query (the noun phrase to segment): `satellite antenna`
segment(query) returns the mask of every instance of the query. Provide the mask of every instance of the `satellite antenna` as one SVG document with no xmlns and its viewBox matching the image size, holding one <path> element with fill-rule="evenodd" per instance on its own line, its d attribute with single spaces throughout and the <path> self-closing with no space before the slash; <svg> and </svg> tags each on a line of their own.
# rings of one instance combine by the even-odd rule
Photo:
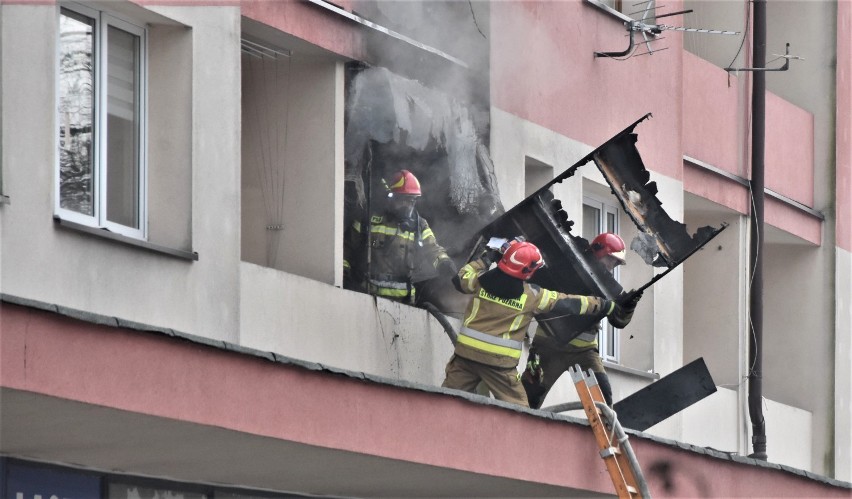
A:
<svg viewBox="0 0 852 499">
<path fill-rule="evenodd" d="M 624 23 L 629 35 L 629 46 L 622 52 L 594 52 L 594 57 L 607 57 L 621 60 L 640 55 L 648 55 L 668 49 L 668 47 L 653 49 L 651 43 L 665 39 L 659 36 L 663 31 L 678 31 L 713 34 L 730 35 L 737 35 L 741 33 L 735 31 L 689 28 L 658 23 L 659 18 L 669 17 L 691 13 L 692 9 L 660 14 L 655 13 L 657 7 L 656 0 L 646 0 L 632 5 L 637 6 L 644 5 L 643 9 L 629 15 L 643 14 L 641 18 L 628 21 Z M 637 46 L 635 38 L 636 33 L 641 34 L 644 42 L 648 51 L 637 54 L 635 52 Z M 654 20 L 653 24 L 650 19 Z"/>
</svg>

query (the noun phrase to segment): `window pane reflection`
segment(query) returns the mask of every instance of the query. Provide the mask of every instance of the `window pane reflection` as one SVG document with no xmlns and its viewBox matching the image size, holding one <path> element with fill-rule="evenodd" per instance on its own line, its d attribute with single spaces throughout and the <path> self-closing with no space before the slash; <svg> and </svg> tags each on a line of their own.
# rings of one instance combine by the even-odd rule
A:
<svg viewBox="0 0 852 499">
<path fill-rule="evenodd" d="M 59 115 L 60 207 L 87 215 L 94 215 L 93 201 L 94 187 L 93 167 L 94 81 L 94 20 L 63 10 L 60 18 Z"/>
</svg>

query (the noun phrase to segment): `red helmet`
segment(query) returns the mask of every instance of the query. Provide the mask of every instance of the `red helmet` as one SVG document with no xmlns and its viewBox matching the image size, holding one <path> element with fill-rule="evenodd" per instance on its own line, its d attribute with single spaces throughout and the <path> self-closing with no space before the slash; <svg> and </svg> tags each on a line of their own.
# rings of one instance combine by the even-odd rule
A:
<svg viewBox="0 0 852 499">
<path fill-rule="evenodd" d="M 394 174 L 389 185 L 390 194 L 402 195 L 421 196 L 421 191 L 420 184 L 417 178 L 408 170 L 400 170 Z"/>
<path fill-rule="evenodd" d="M 532 277 L 536 270 L 544 265 L 544 260 L 539 250 L 534 244 L 527 242 L 512 241 L 500 260 L 497 265 L 500 270 L 513 277 L 523 280 L 527 280 Z"/>
<path fill-rule="evenodd" d="M 594 238 L 591 244 L 591 248 L 596 259 L 600 259 L 607 255 L 614 257 L 621 264 L 626 264 L 626 259 L 625 244 L 621 237 L 612 233 L 603 233 Z"/>
</svg>

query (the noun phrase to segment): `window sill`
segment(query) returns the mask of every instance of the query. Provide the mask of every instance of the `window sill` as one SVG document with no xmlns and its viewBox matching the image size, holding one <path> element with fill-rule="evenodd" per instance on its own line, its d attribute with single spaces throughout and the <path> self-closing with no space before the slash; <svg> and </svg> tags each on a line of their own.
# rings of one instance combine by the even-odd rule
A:
<svg viewBox="0 0 852 499">
<path fill-rule="evenodd" d="M 187 251 L 166 247 L 145 241 L 139 240 L 111 232 L 105 229 L 101 229 L 88 226 L 62 219 L 58 216 L 54 216 L 54 221 L 61 227 L 71 230 L 85 233 L 110 240 L 116 242 L 144 249 L 150 251 L 190 261 L 198 261 L 198 252 Z"/>
<path fill-rule="evenodd" d="M 616 371 L 633 376 L 643 378 L 656 380 L 660 379 L 660 375 L 655 372 L 649 372 L 636 369 L 617 364 L 607 361 L 603 361 L 604 365 L 607 370 L 611 370 Z"/>
<path fill-rule="evenodd" d="M 10 198 L 7 196 L 0 194 L 0 205 L 10 204 Z"/>
</svg>

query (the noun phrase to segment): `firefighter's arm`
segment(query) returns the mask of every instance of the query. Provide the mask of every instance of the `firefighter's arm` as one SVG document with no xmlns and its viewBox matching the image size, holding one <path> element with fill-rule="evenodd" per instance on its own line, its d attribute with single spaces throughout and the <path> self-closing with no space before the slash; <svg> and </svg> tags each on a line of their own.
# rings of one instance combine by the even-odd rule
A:
<svg viewBox="0 0 852 499">
<path fill-rule="evenodd" d="M 479 285 L 478 278 L 487 268 L 485 264 L 482 260 L 477 259 L 471 261 L 459 269 L 457 276 L 453 279 L 453 283 L 460 292 L 470 294 L 475 293 L 478 289 Z"/>
<path fill-rule="evenodd" d="M 599 297 L 567 294 L 549 290 L 542 289 L 539 302 L 536 313 L 551 312 L 564 315 L 569 315 L 610 316 L 616 314 L 623 314 L 624 310 L 616 302 Z"/>
<path fill-rule="evenodd" d="M 642 291 L 636 292 L 632 291 L 628 293 L 623 293 L 619 298 L 618 305 L 609 317 L 609 321 L 613 326 L 621 329 L 627 326 L 630 322 L 636 307 L 642 296 Z"/>
<path fill-rule="evenodd" d="M 426 260 L 433 265 L 435 269 L 440 270 L 442 265 L 450 264 L 454 269 L 455 266 L 443 247 L 439 245 L 433 231 L 432 230 L 425 219 L 420 218 L 421 228 L 421 239 Z"/>
</svg>

